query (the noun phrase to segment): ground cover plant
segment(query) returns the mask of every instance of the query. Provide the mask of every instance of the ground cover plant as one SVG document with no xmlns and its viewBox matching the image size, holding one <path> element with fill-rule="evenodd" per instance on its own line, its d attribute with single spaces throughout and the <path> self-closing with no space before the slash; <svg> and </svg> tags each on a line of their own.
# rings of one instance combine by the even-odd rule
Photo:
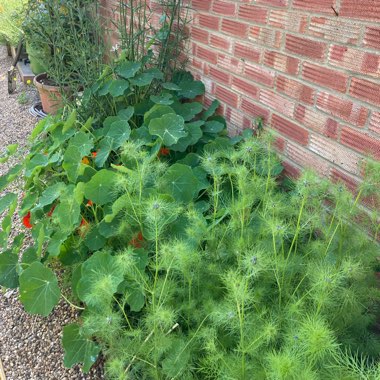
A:
<svg viewBox="0 0 380 380">
<path fill-rule="evenodd" d="M 379 340 L 373 329 L 378 311 L 378 293 L 373 272 L 379 250 L 378 244 L 352 222 L 361 215 L 360 199 L 378 191 L 379 181 L 378 163 L 370 162 L 366 167 L 367 178 L 354 200 L 342 184 L 334 185 L 307 172 L 291 187 L 284 187 L 279 179 L 282 169 L 279 159 L 272 150 L 270 135 L 254 136 L 247 130 L 242 136 L 227 137 L 225 120 L 216 114 L 217 100 L 207 109 L 194 99 L 204 93 L 204 86 L 187 73 L 177 73 L 171 82 L 161 82 L 162 93 L 149 96 L 143 107 L 118 104 L 115 115 L 107 117 L 102 124 L 78 121 L 75 110 L 66 120 L 48 118 L 39 123 L 31 136 L 31 152 L 24 164 L 15 167 L 0 180 L 2 189 L 24 170 L 26 185 L 20 212 L 36 243 L 20 257 L 18 253 L 24 238 L 23 233 L 8 243 L 12 215 L 18 202 L 14 193 L 1 198 L 1 211 L 8 211 L 2 223 L 1 242 L 4 250 L 0 256 L 0 285 L 12 288 L 19 287 L 21 301 L 28 312 L 48 315 L 61 297 L 83 311 L 78 322 L 64 327 L 63 343 L 67 367 L 82 361 L 84 371 L 90 369 L 101 349 L 106 358 L 106 372 L 109 379 L 193 379 L 300 379 L 373 379 L 379 377 Z M 124 79 L 132 86 L 146 71 L 140 64 L 124 60 Z M 61 290 L 53 269 L 58 265 L 64 268 L 66 284 Z M 6 160 L 17 148 L 12 145 L 2 159 Z"/>
</svg>

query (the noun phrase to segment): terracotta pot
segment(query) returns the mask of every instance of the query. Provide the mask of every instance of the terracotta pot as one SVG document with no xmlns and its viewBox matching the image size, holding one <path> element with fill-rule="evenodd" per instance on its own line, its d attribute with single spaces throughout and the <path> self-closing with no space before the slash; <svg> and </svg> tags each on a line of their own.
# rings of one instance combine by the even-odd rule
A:
<svg viewBox="0 0 380 380">
<path fill-rule="evenodd" d="M 47 81 L 47 73 L 42 73 L 36 76 L 35 75 L 33 82 L 37 89 L 38 89 L 41 100 L 42 106 L 44 112 L 50 114 L 56 114 L 59 109 L 63 107 L 63 102 L 59 87 L 43 83 Z"/>
</svg>

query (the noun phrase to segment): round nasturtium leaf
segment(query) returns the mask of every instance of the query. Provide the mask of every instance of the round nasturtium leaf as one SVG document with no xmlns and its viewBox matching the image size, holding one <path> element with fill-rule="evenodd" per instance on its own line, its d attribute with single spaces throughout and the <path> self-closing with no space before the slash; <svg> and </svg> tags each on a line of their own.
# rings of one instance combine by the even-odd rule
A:
<svg viewBox="0 0 380 380">
<path fill-rule="evenodd" d="M 93 176 L 89 182 L 85 184 L 84 190 L 84 194 L 87 199 L 91 199 L 94 204 L 103 205 L 113 201 L 115 197 L 112 191 L 115 181 L 117 177 L 117 173 L 106 169 L 102 169 Z"/>
<path fill-rule="evenodd" d="M 95 362 L 100 351 L 100 347 L 93 341 L 85 337 L 81 333 L 79 325 L 74 323 L 66 326 L 63 328 L 63 332 L 62 343 L 65 353 L 64 358 L 64 364 L 67 369 L 78 363 L 83 363 L 83 372 L 87 373 Z"/>
<path fill-rule="evenodd" d="M 18 284 L 17 263 L 18 265 L 18 255 L 14 254 L 13 255 L 10 251 L 6 251 L 0 254 L 0 285 L 9 288 L 17 288 Z"/>
<path fill-rule="evenodd" d="M 101 308 L 108 305 L 117 289 L 120 283 L 124 280 L 123 271 L 115 257 L 106 252 L 97 252 L 82 264 L 82 275 L 77 285 L 77 291 L 79 298 L 89 306 Z"/>
<path fill-rule="evenodd" d="M 25 308 L 26 311 L 32 314 L 38 314 L 46 316 L 50 313 L 58 302 L 61 294 L 58 284 L 57 278 L 53 271 L 39 262 L 35 262 L 21 273 L 19 280 L 20 280 L 20 299 Z"/>
<path fill-rule="evenodd" d="M 168 147 L 172 145 L 177 143 L 180 138 L 187 136 L 188 133 L 184 130 L 184 120 L 182 116 L 171 114 L 166 114 L 159 118 L 151 120 L 148 127 L 150 134 L 159 136 L 162 140 L 164 145 Z"/>
<path fill-rule="evenodd" d="M 162 191 L 167 194 L 171 195 L 176 201 L 187 203 L 194 199 L 197 194 L 199 190 L 199 182 L 197 178 L 193 172 L 192 168 L 186 165 L 176 163 L 169 168 L 162 178 Z"/>
</svg>

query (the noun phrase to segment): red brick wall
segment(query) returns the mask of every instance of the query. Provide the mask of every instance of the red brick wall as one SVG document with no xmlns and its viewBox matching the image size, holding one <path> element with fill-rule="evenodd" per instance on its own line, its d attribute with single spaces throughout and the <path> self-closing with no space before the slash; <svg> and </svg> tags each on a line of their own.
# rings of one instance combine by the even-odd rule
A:
<svg viewBox="0 0 380 380">
<path fill-rule="evenodd" d="M 219 98 L 224 106 L 224 113 L 233 129 L 251 126 L 255 117 L 262 117 L 280 136 L 278 147 L 288 164 L 296 168 L 307 166 L 312 167 L 328 177 L 355 180 L 360 178 L 362 160 L 368 153 L 380 160 L 380 0 L 192 0 L 193 12 L 191 59 L 193 70 L 207 85 L 208 99 Z"/>
<path fill-rule="evenodd" d="M 267 125 L 278 132 L 279 138 L 277 146 L 285 158 L 286 166 L 294 172 L 301 167 L 310 166 L 326 176 L 344 179 L 352 183 L 360 178 L 362 161 L 368 153 L 380 160 L 380 0 L 192 0 L 192 18 L 190 49 L 190 68 L 206 85 L 207 91 L 206 102 L 217 97 L 223 105 L 222 111 L 229 122 L 232 131 L 252 126 L 256 117 L 263 117 Z M 103 0 L 107 7 L 112 0 Z"/>
</svg>

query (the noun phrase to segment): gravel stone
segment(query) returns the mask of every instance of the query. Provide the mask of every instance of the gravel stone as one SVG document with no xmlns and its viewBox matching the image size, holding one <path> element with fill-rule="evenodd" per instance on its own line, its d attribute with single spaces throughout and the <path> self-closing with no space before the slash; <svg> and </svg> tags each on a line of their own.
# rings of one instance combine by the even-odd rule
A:
<svg viewBox="0 0 380 380">
<path fill-rule="evenodd" d="M 88 374 L 84 375 L 78 366 L 68 369 L 63 366 L 63 351 L 61 343 L 62 331 L 63 326 L 76 320 L 78 316 L 76 310 L 62 300 L 48 317 L 34 316 L 27 314 L 18 299 L 18 291 L 0 288 L 0 358 L 2 362 L 7 380 L 100 380 L 105 378 L 103 372 L 103 361 L 101 357 Z M 27 153 L 27 138 L 37 121 L 29 113 L 29 108 L 39 98 L 33 86 L 27 86 L 18 81 L 16 93 L 8 96 L 7 87 L 7 71 L 11 65 L 11 58 L 7 56 L 6 48 L 0 45 L 0 155 L 8 145 L 18 143 L 21 148 L 22 154 L 17 158 L 13 158 L 4 164 L 0 164 L 0 175 L 4 174 Z M 13 218 L 12 237 L 22 232 L 26 232 L 16 212 Z M 22 179 L 11 184 L 10 188 L 0 193 L 0 197 L 10 191 L 22 196 Z M 27 100 L 26 104 L 20 104 L 20 100 Z M 28 246 L 27 240 L 23 248 Z"/>
</svg>

